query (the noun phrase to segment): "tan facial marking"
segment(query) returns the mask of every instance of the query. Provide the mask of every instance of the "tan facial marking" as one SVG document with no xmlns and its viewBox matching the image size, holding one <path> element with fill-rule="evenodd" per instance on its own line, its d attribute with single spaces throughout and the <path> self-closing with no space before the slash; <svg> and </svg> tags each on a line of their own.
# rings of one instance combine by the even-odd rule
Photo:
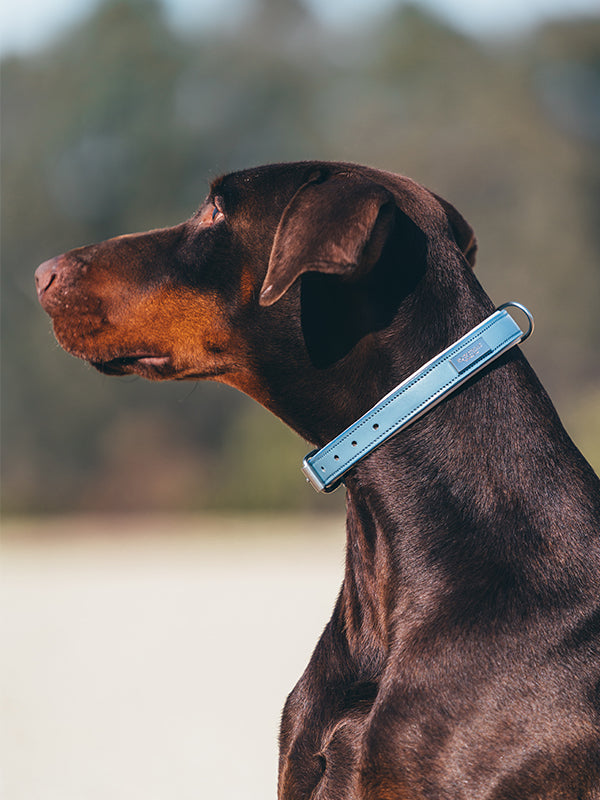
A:
<svg viewBox="0 0 600 800">
<path fill-rule="evenodd" d="M 62 345 L 72 353 L 93 362 L 99 362 L 141 354 L 168 357 L 169 369 L 145 376 L 157 379 L 190 379 L 206 377 L 231 385 L 264 404 L 269 399 L 263 387 L 253 372 L 247 347 L 243 336 L 234 327 L 217 295 L 182 287 L 142 288 L 125 281 L 117 281 L 106 272 L 103 281 L 97 273 L 93 294 L 80 293 L 78 313 L 58 316 L 55 320 L 55 332 Z M 243 293 L 248 297 L 254 290 L 248 278 Z M 86 313 L 93 308 L 102 312 L 93 314 Z"/>
</svg>

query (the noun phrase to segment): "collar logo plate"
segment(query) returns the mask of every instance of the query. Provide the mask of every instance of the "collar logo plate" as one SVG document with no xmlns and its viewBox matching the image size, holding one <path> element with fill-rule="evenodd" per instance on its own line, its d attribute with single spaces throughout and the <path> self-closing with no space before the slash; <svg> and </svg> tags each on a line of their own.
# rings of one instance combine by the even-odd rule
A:
<svg viewBox="0 0 600 800">
<path fill-rule="evenodd" d="M 459 374 L 461 373 L 476 361 L 491 352 L 491 349 L 483 337 L 479 337 L 468 346 L 450 358 L 450 362 L 455 368 Z"/>
</svg>

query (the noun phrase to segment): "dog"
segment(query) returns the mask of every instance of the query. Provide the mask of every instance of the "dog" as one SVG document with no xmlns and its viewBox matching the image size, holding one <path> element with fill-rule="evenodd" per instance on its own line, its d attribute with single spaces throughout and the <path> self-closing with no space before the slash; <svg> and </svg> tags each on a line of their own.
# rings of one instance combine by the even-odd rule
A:
<svg viewBox="0 0 600 800">
<path fill-rule="evenodd" d="M 548 396 L 517 346 L 501 356 L 406 429 L 381 445 L 344 474 L 347 502 L 347 549 L 345 575 L 335 608 L 307 668 L 286 701 L 281 723 L 278 797 L 287 800 L 599 800 L 600 789 L 600 482 L 565 432 Z M 316 447 L 323 447 L 395 387 L 495 310 L 473 273 L 477 243 L 470 225 L 450 203 L 406 177 L 347 163 L 305 162 L 252 168 L 218 178 L 197 213 L 182 224 L 76 249 L 42 264 L 36 272 L 37 292 L 61 346 L 107 375 L 137 374 L 149 379 L 208 379 L 232 385 L 258 401 Z"/>
</svg>

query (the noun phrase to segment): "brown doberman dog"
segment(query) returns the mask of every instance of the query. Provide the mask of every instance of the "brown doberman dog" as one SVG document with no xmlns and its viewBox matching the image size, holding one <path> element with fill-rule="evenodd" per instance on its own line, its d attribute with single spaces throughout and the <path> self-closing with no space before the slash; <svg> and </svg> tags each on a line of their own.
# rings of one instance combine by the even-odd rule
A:
<svg viewBox="0 0 600 800">
<path fill-rule="evenodd" d="M 347 553 L 345 577 L 335 609 L 307 668 L 286 702 L 281 726 L 279 797 L 284 800 L 575 800 L 600 798 L 600 483 L 565 432 L 548 397 L 518 348 L 514 348 L 411 426 L 375 450 L 347 473 Z M 405 378 L 490 314 L 494 308 L 473 274 L 476 241 L 469 225 L 450 204 L 407 178 L 356 165 L 314 162 L 265 166 L 216 179 L 205 202 L 190 220 L 171 228 L 124 236 L 73 251 L 42 264 L 36 274 L 38 294 L 63 348 L 110 375 L 137 374 L 150 379 L 213 379 L 235 386 L 260 402 L 317 447 L 331 440 Z"/>
</svg>

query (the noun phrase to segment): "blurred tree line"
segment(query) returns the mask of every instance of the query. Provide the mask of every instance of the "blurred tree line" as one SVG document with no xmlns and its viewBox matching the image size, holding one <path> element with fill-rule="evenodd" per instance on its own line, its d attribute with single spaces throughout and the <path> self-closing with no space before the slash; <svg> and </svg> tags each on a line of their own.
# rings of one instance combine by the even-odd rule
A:
<svg viewBox="0 0 600 800">
<path fill-rule="evenodd" d="M 600 227 L 597 215 L 600 190 L 600 18 L 551 22 L 520 39 L 484 43 L 467 37 L 415 6 L 403 4 L 356 30 L 324 28 L 300 0 L 256 0 L 238 24 L 231 20 L 221 29 L 174 34 L 157 0 L 104 0 L 87 20 L 35 55 L 3 59 L 2 210 L 2 488 L 4 512 L 39 512 L 67 510 L 332 507 L 332 498 L 319 498 L 303 481 L 298 466 L 307 446 L 264 410 L 233 390 L 210 384 L 150 384 L 134 378 L 107 378 L 62 352 L 51 335 L 49 321 L 36 302 L 32 272 L 39 262 L 68 249 L 122 233 L 171 225 L 189 216 L 205 196 L 208 180 L 225 171 L 265 162 L 309 158 L 358 161 L 409 175 L 451 200 L 475 227 L 480 243 L 478 274 L 496 303 L 518 298 L 533 310 L 538 328 L 526 351 L 554 398 L 572 434 L 598 470 L 600 463 Z"/>
</svg>

